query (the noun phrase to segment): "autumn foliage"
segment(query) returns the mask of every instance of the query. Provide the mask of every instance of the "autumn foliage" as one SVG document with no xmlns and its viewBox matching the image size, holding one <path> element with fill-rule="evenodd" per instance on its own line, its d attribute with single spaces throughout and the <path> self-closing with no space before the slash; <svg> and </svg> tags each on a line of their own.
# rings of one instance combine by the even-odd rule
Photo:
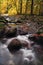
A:
<svg viewBox="0 0 43 65">
<path fill-rule="evenodd" d="M 10 15 L 21 14 L 31 14 L 31 10 L 32 12 L 32 14 L 39 14 L 40 10 L 40 4 L 42 0 L 6 0 L 0 0 L 0 14 L 6 14 Z M 33 5 L 32 2 L 32 1 L 33 1 Z"/>
</svg>

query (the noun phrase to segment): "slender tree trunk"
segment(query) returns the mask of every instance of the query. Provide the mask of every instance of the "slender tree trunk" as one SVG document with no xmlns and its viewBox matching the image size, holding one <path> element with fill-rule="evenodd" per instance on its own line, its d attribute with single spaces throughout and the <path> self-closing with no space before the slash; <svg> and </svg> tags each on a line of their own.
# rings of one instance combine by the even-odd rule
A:
<svg viewBox="0 0 43 65">
<path fill-rule="evenodd" d="M 19 3 L 20 5 L 20 14 L 22 14 L 22 0 L 18 1 L 21 3 Z"/>
<path fill-rule="evenodd" d="M 26 0 L 26 6 L 25 15 L 27 12 L 28 4 L 28 0 Z"/>
<path fill-rule="evenodd" d="M 40 2 L 40 6 L 39 13 L 41 15 L 43 15 L 43 0 Z"/>
<path fill-rule="evenodd" d="M 33 0 L 32 0 L 31 9 L 31 15 L 33 15 Z"/>
</svg>

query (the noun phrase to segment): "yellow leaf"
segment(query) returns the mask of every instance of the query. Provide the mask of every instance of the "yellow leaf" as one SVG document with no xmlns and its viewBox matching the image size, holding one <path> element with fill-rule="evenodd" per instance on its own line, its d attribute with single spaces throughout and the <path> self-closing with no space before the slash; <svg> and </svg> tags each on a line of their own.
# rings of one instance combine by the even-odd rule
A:
<svg viewBox="0 0 43 65">
<path fill-rule="evenodd" d="M 17 14 L 16 7 L 12 7 L 10 10 L 9 8 L 8 15 L 12 15 Z"/>
<path fill-rule="evenodd" d="M 2 14 L 6 12 L 7 8 L 7 1 L 3 0 L 5 1 L 2 1 L 1 6 L 1 12 Z"/>
</svg>

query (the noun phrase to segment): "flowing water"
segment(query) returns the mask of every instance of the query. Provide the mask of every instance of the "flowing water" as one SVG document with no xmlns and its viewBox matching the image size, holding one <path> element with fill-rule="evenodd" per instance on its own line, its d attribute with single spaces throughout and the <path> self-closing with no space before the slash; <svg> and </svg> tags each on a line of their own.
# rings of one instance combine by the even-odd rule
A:
<svg viewBox="0 0 43 65">
<path fill-rule="evenodd" d="M 41 52 L 39 53 L 37 48 L 33 49 L 33 51 L 25 48 L 25 49 L 20 50 L 19 52 L 15 53 L 15 58 L 14 55 L 12 55 L 9 51 L 7 47 L 7 44 L 2 44 L 1 40 L 0 42 L 0 65 L 19 65 L 19 64 L 22 65 L 43 65 L 43 52 Z M 32 62 L 30 62 L 30 61 L 32 57 Z M 25 38 L 24 37 L 24 39 L 25 39 Z M 43 51 L 43 50 L 42 49 L 42 51 Z M 23 59 L 24 59 L 24 60 L 23 61 Z M 15 63 L 16 63 L 17 64 L 15 64 Z"/>
</svg>

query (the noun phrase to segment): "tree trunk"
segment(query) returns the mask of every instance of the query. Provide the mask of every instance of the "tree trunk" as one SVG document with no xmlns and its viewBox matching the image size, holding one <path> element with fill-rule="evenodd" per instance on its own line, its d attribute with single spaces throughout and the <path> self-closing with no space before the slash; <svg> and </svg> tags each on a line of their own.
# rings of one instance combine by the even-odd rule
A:
<svg viewBox="0 0 43 65">
<path fill-rule="evenodd" d="M 21 3 L 19 3 L 20 5 L 20 14 L 22 14 L 22 0 L 18 1 Z"/>
<path fill-rule="evenodd" d="M 40 2 L 40 9 L 39 14 L 42 15 L 43 15 L 43 0 Z"/>
<path fill-rule="evenodd" d="M 32 0 L 31 9 L 31 15 L 33 15 L 33 0 Z"/>
<path fill-rule="evenodd" d="M 26 2 L 26 6 L 25 15 L 27 12 L 28 4 L 28 0 Z"/>
</svg>

